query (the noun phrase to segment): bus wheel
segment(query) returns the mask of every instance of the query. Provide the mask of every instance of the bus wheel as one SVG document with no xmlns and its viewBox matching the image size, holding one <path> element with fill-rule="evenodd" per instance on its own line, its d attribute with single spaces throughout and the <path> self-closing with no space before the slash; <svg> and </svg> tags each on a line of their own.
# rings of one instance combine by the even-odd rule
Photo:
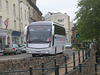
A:
<svg viewBox="0 0 100 75">
<path fill-rule="evenodd" d="M 32 57 L 35 57 L 37 55 L 33 54 L 32 53 Z"/>
</svg>

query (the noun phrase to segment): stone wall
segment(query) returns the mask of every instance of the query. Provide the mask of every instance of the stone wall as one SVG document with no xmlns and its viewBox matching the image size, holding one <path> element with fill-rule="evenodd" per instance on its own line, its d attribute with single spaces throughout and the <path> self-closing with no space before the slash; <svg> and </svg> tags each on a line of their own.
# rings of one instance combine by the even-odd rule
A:
<svg viewBox="0 0 100 75">
<path fill-rule="evenodd" d="M 10 60 L 0 61 L 0 72 L 2 72 L 6 71 L 4 72 L 9 71 L 14 71 L 18 70 L 19 71 L 23 70 L 23 72 L 10 73 L 8 74 L 9 73 L 5 74 L 0 74 L 1 75 L 30 75 L 30 72 L 28 71 L 24 72 L 24 71 L 29 69 L 30 66 L 32 66 L 33 72 L 32 70 L 33 74 L 34 75 L 42 75 L 42 73 L 41 69 L 40 69 L 42 65 L 40 64 L 44 63 L 44 67 L 46 68 L 50 68 L 54 67 L 54 59 L 56 56 L 57 64 L 62 65 L 64 62 L 64 55 L 62 54 L 58 54 L 60 55 L 53 56 L 49 56 L 37 57 L 33 57 L 21 59 Z M 90 57 L 87 57 L 89 58 L 84 60 L 86 61 L 81 63 L 81 64 L 86 66 L 90 66 L 95 65 L 96 59 L 96 52 L 92 51 Z M 90 74 L 95 72 L 95 66 L 91 67 L 82 67 L 82 74 L 81 75 Z M 68 75 L 80 75 L 79 69 L 79 68 L 76 69 L 69 72 L 68 71 Z M 52 70 L 48 69 L 50 70 L 45 70 L 45 73 L 50 73 L 48 72 L 54 71 L 54 69 Z"/>
<path fill-rule="evenodd" d="M 95 69 L 96 59 L 96 52 L 94 51 L 92 51 L 90 57 L 87 58 L 89 59 L 85 59 L 85 62 L 80 63 L 84 66 L 88 66 L 86 67 L 82 67 L 82 74 L 80 74 L 79 69 L 79 68 L 76 69 L 69 72 L 68 75 L 81 75 L 90 74 L 94 74 L 95 73 Z M 91 67 L 90 68 L 90 66 L 91 66 Z M 66 73 L 66 75 L 67 75 L 67 74 Z"/>
<path fill-rule="evenodd" d="M 64 63 L 64 59 L 62 59 L 62 61 L 58 59 L 64 58 L 64 55 L 62 54 L 60 54 L 55 56 L 50 56 L 38 57 L 33 57 L 21 59 L 10 60 L 0 61 L 0 72 L 9 71 L 13 71 L 20 70 L 18 71 L 22 70 L 26 70 L 29 69 L 29 66 L 32 66 L 32 69 L 37 69 L 37 68 L 40 69 L 41 68 L 41 64 L 44 63 L 45 64 L 45 68 L 55 67 L 54 66 L 54 58 L 57 57 L 55 58 L 59 61 L 58 62 L 57 64 L 62 65 Z M 27 72 L 20 72 L 3 74 L 5 75 L 30 75 L 29 72 L 30 71 L 25 71 Z M 33 75 L 42 75 L 42 71 L 40 70 L 34 70 L 36 71 L 33 70 Z M 47 72 L 48 72 L 48 70 L 44 71 Z"/>
</svg>

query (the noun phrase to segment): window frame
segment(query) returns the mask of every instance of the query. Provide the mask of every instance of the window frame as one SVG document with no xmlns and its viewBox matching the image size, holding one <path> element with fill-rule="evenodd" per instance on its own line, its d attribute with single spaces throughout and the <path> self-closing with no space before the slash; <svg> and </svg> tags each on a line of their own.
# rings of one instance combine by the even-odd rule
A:
<svg viewBox="0 0 100 75">
<path fill-rule="evenodd" d="M 0 0 L 0 11 L 2 11 L 2 0 Z"/>
<path fill-rule="evenodd" d="M 7 0 L 6 1 L 6 13 L 9 13 L 9 4 Z"/>
<path fill-rule="evenodd" d="M 2 25 L 2 16 L 0 16 L 0 28 Z"/>
<path fill-rule="evenodd" d="M 16 20 L 14 20 L 14 29 L 16 29 Z"/>
<path fill-rule="evenodd" d="M 14 3 L 13 5 L 13 14 L 15 18 L 16 16 L 16 7 Z"/>
</svg>

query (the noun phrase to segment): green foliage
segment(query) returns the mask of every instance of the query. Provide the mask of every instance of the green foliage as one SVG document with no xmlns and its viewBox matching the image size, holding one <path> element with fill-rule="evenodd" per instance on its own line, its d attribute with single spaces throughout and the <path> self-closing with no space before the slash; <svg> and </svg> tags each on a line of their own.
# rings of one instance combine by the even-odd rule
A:
<svg viewBox="0 0 100 75">
<path fill-rule="evenodd" d="M 76 15 L 75 20 L 77 20 L 76 24 L 78 27 L 78 32 L 80 35 L 79 39 L 78 40 L 82 41 L 87 40 L 91 40 L 96 39 L 96 41 L 99 41 L 100 39 L 99 40 L 100 36 L 100 0 L 80 0 L 78 4 L 79 9 L 80 7 L 79 11 L 76 12 Z"/>
</svg>

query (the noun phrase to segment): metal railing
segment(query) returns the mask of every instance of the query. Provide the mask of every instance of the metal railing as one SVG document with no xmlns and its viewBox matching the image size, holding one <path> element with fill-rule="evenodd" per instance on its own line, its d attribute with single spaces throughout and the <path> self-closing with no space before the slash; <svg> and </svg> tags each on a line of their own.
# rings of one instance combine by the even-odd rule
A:
<svg viewBox="0 0 100 75">
<path fill-rule="evenodd" d="M 93 67 L 94 66 L 95 67 L 95 71 L 94 74 L 83 74 L 86 75 L 98 75 L 97 70 L 97 64 L 91 65 L 83 65 L 80 63 L 85 62 L 85 60 L 89 58 L 90 56 L 90 51 L 91 53 L 90 49 L 84 48 L 81 50 L 80 50 L 73 52 L 74 53 L 68 56 L 66 55 L 62 58 L 57 60 L 55 57 L 53 62 L 52 60 L 50 63 L 43 63 L 41 64 L 41 68 L 33 69 L 31 65 L 29 68 L 30 69 L 24 70 L 12 71 L 4 72 L 0 72 L 0 75 L 2 74 L 6 74 L 20 72 L 29 72 L 29 75 L 33 75 L 33 71 L 40 71 L 38 70 L 42 71 L 42 74 L 39 75 L 46 75 L 48 69 L 49 70 L 53 70 L 55 73 L 55 75 L 59 75 L 59 70 L 62 68 L 66 69 L 65 70 L 65 74 L 68 74 L 68 68 L 73 68 L 74 70 L 78 68 L 79 70 L 80 75 L 82 75 L 82 67 Z M 60 61 L 61 61 L 64 60 L 64 64 L 65 62 L 64 66 L 58 66 L 60 65 L 56 63 Z M 72 56 L 73 57 L 73 61 L 69 63 L 68 62 L 68 57 L 69 57 Z M 51 65 L 49 64 L 54 64 L 54 67 L 51 67 L 47 68 L 44 66 Z M 78 54 L 78 58 L 76 60 L 75 55 Z M 77 65 L 76 66 L 76 62 L 77 60 L 79 64 Z M 71 66 L 67 66 L 70 64 L 74 64 Z M 83 53 L 80 53 L 81 52 Z"/>
</svg>

